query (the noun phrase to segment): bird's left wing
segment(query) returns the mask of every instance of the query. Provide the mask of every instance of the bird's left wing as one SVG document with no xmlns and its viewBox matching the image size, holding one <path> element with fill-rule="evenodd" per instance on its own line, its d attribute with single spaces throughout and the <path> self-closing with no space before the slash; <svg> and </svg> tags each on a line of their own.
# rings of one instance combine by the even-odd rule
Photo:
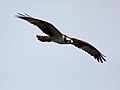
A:
<svg viewBox="0 0 120 90">
<path fill-rule="evenodd" d="M 100 61 L 102 63 L 104 62 L 102 61 L 106 61 L 104 57 L 106 57 L 98 51 L 95 47 L 88 43 L 81 40 L 75 39 L 76 38 L 71 38 L 71 39 L 73 42 L 71 44 L 87 52 L 88 53 L 96 59 L 97 59 L 98 63 Z"/>
<path fill-rule="evenodd" d="M 50 23 L 42 20 L 36 19 L 32 17 L 27 14 L 23 14 L 25 15 L 18 13 L 19 14 L 15 16 L 18 18 L 20 18 L 29 22 L 32 24 L 33 24 L 40 28 L 43 32 L 51 37 L 54 36 L 54 37 L 61 36 L 62 35 L 60 31 Z"/>
</svg>

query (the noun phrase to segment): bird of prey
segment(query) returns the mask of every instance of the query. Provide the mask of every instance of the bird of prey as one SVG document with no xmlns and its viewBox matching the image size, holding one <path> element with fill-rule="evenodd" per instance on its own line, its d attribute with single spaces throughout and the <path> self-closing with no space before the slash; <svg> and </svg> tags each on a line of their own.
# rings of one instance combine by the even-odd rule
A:
<svg viewBox="0 0 120 90">
<path fill-rule="evenodd" d="M 74 38 L 72 38 L 64 34 L 63 34 L 52 24 L 43 20 L 40 20 L 32 17 L 27 14 L 22 14 L 18 13 L 16 16 L 16 17 L 27 21 L 32 24 L 33 24 L 38 27 L 38 28 L 42 30 L 43 33 L 48 34 L 45 36 L 36 35 L 37 39 L 41 41 L 42 42 L 52 42 L 50 41 L 60 44 L 70 44 L 75 46 L 85 51 L 92 56 L 99 62 L 103 63 L 103 61 L 106 61 L 104 57 L 105 57 L 104 55 L 93 46 L 87 42 Z"/>
</svg>

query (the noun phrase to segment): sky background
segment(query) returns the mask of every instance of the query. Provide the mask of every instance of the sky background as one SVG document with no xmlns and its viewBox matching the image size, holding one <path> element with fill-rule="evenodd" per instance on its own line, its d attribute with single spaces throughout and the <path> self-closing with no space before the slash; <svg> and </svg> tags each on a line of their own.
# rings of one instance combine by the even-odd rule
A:
<svg viewBox="0 0 120 90">
<path fill-rule="evenodd" d="M 0 90 L 120 90 L 120 31 L 120 0 L 58 0 L 0 0 L 0 60 Z M 34 26 L 22 20 L 15 18 L 16 12 L 26 13 L 36 18 L 51 22 L 63 33 L 67 34 L 69 36 L 84 40 L 92 44 L 105 55 L 107 56 L 106 58 L 107 62 L 103 63 L 104 64 L 99 63 L 92 57 L 83 51 L 71 45 L 60 45 L 52 42 L 50 43 L 44 43 L 37 41 L 36 36 L 37 34 L 44 35 L 41 30 Z"/>
</svg>

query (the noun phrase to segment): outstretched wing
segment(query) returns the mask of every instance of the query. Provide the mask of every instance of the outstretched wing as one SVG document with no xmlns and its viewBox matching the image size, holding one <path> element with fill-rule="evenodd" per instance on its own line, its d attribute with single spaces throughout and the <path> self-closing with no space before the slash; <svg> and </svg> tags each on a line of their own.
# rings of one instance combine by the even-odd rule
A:
<svg viewBox="0 0 120 90">
<path fill-rule="evenodd" d="M 105 61 L 106 61 L 104 57 L 106 57 L 98 51 L 95 47 L 88 43 L 74 38 L 71 38 L 71 39 L 73 42 L 71 44 L 85 51 L 95 58 L 95 60 L 96 58 L 99 63 L 99 60 L 102 64 L 104 60 Z"/>
<path fill-rule="evenodd" d="M 15 16 L 18 18 L 20 18 L 29 22 L 32 24 L 33 24 L 40 28 L 43 32 L 51 37 L 53 37 L 51 36 L 57 37 L 62 35 L 60 31 L 58 31 L 58 29 L 52 25 L 52 24 L 45 21 L 33 18 L 27 14 L 23 15 L 24 14 L 17 13 L 19 14 Z"/>
</svg>

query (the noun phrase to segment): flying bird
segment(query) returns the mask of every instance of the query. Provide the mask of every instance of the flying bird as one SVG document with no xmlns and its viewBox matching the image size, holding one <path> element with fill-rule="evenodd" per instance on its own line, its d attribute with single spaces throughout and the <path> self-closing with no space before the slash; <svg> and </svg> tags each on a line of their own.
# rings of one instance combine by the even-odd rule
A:
<svg viewBox="0 0 120 90">
<path fill-rule="evenodd" d="M 38 27 L 38 28 L 42 30 L 43 33 L 48 34 L 45 36 L 36 35 L 37 39 L 42 42 L 54 42 L 60 44 L 70 44 L 75 46 L 85 51 L 92 56 L 99 62 L 103 63 L 103 61 L 106 61 L 104 57 L 105 57 L 104 55 L 93 46 L 87 42 L 74 38 L 72 38 L 62 33 L 52 24 L 43 20 L 40 20 L 32 17 L 27 14 L 22 14 L 18 13 L 16 16 L 16 17 L 27 21 L 32 24 L 33 24 Z"/>
</svg>

